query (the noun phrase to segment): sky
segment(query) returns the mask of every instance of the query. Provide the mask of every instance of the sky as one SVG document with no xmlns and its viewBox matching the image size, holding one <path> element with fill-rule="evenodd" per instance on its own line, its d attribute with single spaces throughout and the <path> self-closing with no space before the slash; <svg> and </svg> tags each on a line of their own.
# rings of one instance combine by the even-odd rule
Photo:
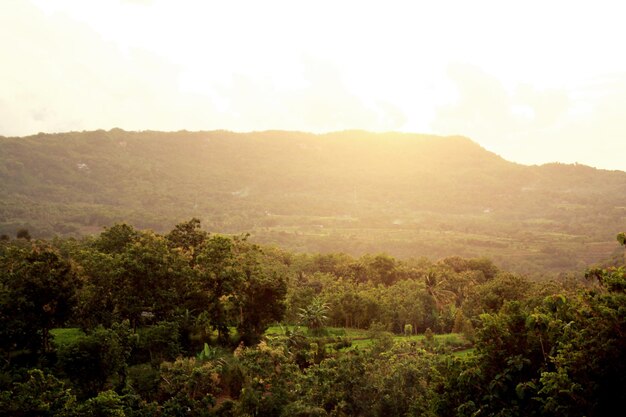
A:
<svg viewBox="0 0 626 417">
<path fill-rule="evenodd" d="M 463 135 L 509 160 L 526 164 L 554 162 L 579 163 L 605 169 L 626 169 L 626 6 L 619 1 L 483 1 L 415 1 L 317 0 L 313 1 L 71 0 L 0 0 L 0 136 L 17 136 L 56 132 L 119 128 L 130 130 L 230 130 L 239 132 L 280 129 L 322 133 L 349 129 Z"/>
</svg>

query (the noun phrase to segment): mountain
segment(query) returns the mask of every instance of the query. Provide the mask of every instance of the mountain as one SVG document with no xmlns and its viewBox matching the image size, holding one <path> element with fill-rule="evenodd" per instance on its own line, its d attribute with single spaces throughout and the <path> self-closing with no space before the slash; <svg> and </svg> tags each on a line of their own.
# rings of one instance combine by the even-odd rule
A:
<svg viewBox="0 0 626 417">
<path fill-rule="evenodd" d="M 14 234 L 16 230 L 25 226 L 34 237 L 92 234 L 116 222 L 129 222 L 137 227 L 165 231 L 179 222 L 198 216 L 207 230 L 225 233 L 250 233 L 253 240 L 305 251 L 362 253 L 385 252 L 401 257 L 488 256 L 504 267 L 522 272 L 573 270 L 616 254 L 615 234 L 623 229 L 626 215 L 626 172 L 600 170 L 581 165 L 550 164 L 541 166 L 525 166 L 509 162 L 461 136 L 445 137 L 397 133 L 376 134 L 357 130 L 317 135 L 307 133 L 276 131 L 241 133 L 222 131 L 198 132 L 131 132 L 115 129 L 108 131 L 75 132 L 0 139 L 0 233 Z"/>
</svg>

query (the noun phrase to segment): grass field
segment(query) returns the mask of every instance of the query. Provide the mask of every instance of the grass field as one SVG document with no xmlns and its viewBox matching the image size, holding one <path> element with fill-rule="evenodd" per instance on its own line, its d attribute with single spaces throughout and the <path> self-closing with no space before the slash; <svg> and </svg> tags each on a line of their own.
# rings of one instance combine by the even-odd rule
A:
<svg viewBox="0 0 626 417">
<path fill-rule="evenodd" d="M 324 330 L 324 334 L 320 337 L 341 337 L 350 340 L 351 346 L 347 350 L 371 347 L 375 342 L 375 338 L 370 331 L 362 329 L 344 328 L 329 327 Z M 447 347 L 453 350 L 454 354 L 458 356 L 467 356 L 475 349 L 471 348 L 462 349 L 468 346 L 466 339 L 460 334 L 456 333 L 451 333 L 447 334 L 438 334 L 434 335 L 434 345 Z M 50 331 L 54 338 L 54 343 L 60 347 L 74 342 L 80 337 L 86 334 L 78 328 L 57 328 Z M 268 328 L 265 335 L 271 337 L 279 336 L 285 334 L 285 330 L 294 331 L 297 327 L 303 334 L 308 335 L 308 329 L 304 326 L 299 326 L 289 325 L 285 326 L 275 325 Z M 393 341 L 411 341 L 423 344 L 425 337 L 423 334 L 406 336 L 402 335 L 392 335 Z"/>
<path fill-rule="evenodd" d="M 375 338 L 370 331 L 362 329 L 328 327 L 323 336 L 338 337 L 344 337 L 351 341 L 351 345 L 347 350 L 371 347 L 375 342 Z M 438 334 L 434 335 L 434 345 L 450 348 L 457 356 L 465 356 L 472 352 L 474 348 L 466 348 L 469 344 L 465 338 L 459 333 L 451 333 L 447 334 Z M 304 334 L 307 334 L 308 328 L 301 326 L 271 326 L 266 332 L 267 337 L 283 335 L 286 329 L 292 331 L 297 328 Z M 402 335 L 392 335 L 393 341 L 411 341 L 423 344 L 425 338 L 424 334 L 406 336 Z"/>
<path fill-rule="evenodd" d="M 57 346 L 61 346 L 73 343 L 80 337 L 86 335 L 83 331 L 78 328 L 57 328 L 50 331 L 50 332 L 54 338 L 54 342 Z"/>
</svg>

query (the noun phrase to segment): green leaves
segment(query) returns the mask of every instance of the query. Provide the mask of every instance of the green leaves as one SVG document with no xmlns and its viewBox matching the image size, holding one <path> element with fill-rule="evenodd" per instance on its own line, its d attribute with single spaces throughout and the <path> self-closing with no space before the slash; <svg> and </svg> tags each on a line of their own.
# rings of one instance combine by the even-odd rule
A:
<svg viewBox="0 0 626 417">
<path fill-rule="evenodd" d="M 80 284 L 72 265 L 51 247 L 39 243 L 23 247 L 8 247 L 0 256 L 0 296 L 4 300 L 0 305 L 0 316 L 4 325 L 0 327 L 0 348 L 6 351 L 25 349 L 48 351 L 51 349 L 49 331 L 52 327 L 62 326 L 69 317 L 76 302 L 76 293 Z"/>
<path fill-rule="evenodd" d="M 126 372 L 127 362 L 130 356 L 133 342 L 133 336 L 128 321 L 115 325 L 110 329 L 98 327 L 89 334 L 79 338 L 73 343 L 63 346 L 59 351 L 59 363 L 65 374 L 72 382 L 77 392 L 84 398 L 94 396 L 104 389 L 116 388 L 124 385 Z"/>
<path fill-rule="evenodd" d="M 138 232 L 128 225 L 120 224 L 105 231 L 89 246 L 79 251 L 76 258 L 80 265 L 86 282 L 85 290 L 81 292 L 80 307 L 81 322 L 86 327 L 92 327 L 98 324 L 109 326 L 114 322 L 129 319 L 133 327 L 137 327 L 142 319 L 152 317 L 157 321 L 171 318 L 187 297 L 190 287 L 187 282 L 192 274 L 188 262 L 179 251 L 172 250 L 164 237 L 151 232 Z"/>
<path fill-rule="evenodd" d="M 588 291 L 577 296 L 553 295 L 527 303 L 506 303 L 498 314 L 481 315 L 482 326 L 477 333 L 475 360 L 467 364 L 468 369 L 458 377 L 451 373 L 452 394 L 446 395 L 459 410 L 465 405 L 472 403 L 471 410 L 482 410 L 480 415 L 494 415 L 505 412 L 511 415 L 598 416 L 610 415 L 621 406 L 626 390 L 625 364 L 626 338 L 626 295 L 623 290 L 624 272 L 622 268 L 589 270 L 588 276 L 598 280 L 604 289 Z M 474 376 L 472 380 L 461 377 L 469 372 Z"/>
<path fill-rule="evenodd" d="M 24 382 L 15 382 L 10 390 L 0 392 L 0 415 L 15 416 L 68 417 L 75 416 L 74 412 L 76 404 L 76 399 L 69 389 L 65 388 L 64 383 L 53 376 L 45 373 L 39 369 L 33 369 L 28 371 L 27 378 Z"/>
<path fill-rule="evenodd" d="M 606 269 L 594 268 L 587 270 L 584 276 L 589 279 L 595 278 L 602 287 L 606 288 L 609 292 L 622 293 L 626 293 L 626 269 L 623 267 L 611 267 Z"/>
<path fill-rule="evenodd" d="M 265 254 L 258 246 L 248 243 L 245 238 L 232 238 L 216 234 L 205 240 L 197 255 L 194 267 L 199 287 L 206 295 L 207 303 L 206 307 L 212 325 L 218 332 L 218 337 L 222 343 L 228 343 L 229 326 L 236 326 L 243 341 L 248 345 L 258 342 L 269 323 L 281 321 L 285 312 L 284 300 L 286 296 L 286 270 L 277 259 Z"/>
</svg>

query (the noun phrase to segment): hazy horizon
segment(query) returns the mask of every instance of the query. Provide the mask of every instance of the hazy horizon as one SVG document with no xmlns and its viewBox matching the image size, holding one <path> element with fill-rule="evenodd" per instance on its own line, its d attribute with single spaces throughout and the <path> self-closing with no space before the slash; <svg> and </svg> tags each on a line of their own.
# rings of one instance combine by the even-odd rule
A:
<svg viewBox="0 0 626 417">
<path fill-rule="evenodd" d="M 308 132 L 300 130 L 293 130 L 273 129 L 261 130 L 239 131 L 228 129 L 196 130 L 192 131 L 187 129 L 173 130 L 157 130 L 151 129 L 129 130 L 118 127 L 113 127 L 109 129 L 102 129 L 49 132 L 39 132 L 28 135 L 18 136 L 11 137 L 18 138 L 36 137 L 41 134 L 48 135 L 61 135 L 75 133 L 95 132 L 99 130 L 112 131 L 119 129 L 129 133 L 155 132 L 159 133 L 174 134 L 181 132 L 196 133 L 206 132 L 210 133 L 223 131 L 235 134 L 251 135 L 262 134 L 267 132 L 290 133 L 320 136 L 333 135 L 349 132 L 363 132 L 367 134 L 382 135 L 389 135 L 400 134 L 418 137 L 433 136 L 445 139 L 445 138 L 462 137 L 468 139 L 481 147 L 486 151 L 500 157 L 506 161 L 525 166 L 539 166 L 548 164 L 582 165 L 601 170 L 626 172 L 626 169 L 598 167 L 580 162 L 576 161 L 572 162 L 555 161 L 547 161 L 535 163 L 515 161 L 505 157 L 485 147 L 470 137 L 463 135 L 442 135 L 430 133 L 413 132 L 393 131 L 377 132 L 369 130 L 357 129 L 350 129 L 322 132 Z"/>
<path fill-rule="evenodd" d="M 626 170 L 626 123 L 626 56 L 619 53 L 626 35 L 618 3 L 609 1 L 594 2 L 593 6 L 568 2 L 476 2 L 442 1 L 435 4 L 418 2 L 288 2 L 120 0 L 116 1 L 4 1 L 0 6 L 0 52 L 5 59 L 0 71 L 0 136 L 104 129 L 188 131 L 225 129 L 238 132 L 284 130 L 318 133 L 357 129 L 377 132 L 396 131 L 428 134 L 464 136 L 508 160 L 520 163 L 575 162 L 599 168 Z"/>
</svg>

